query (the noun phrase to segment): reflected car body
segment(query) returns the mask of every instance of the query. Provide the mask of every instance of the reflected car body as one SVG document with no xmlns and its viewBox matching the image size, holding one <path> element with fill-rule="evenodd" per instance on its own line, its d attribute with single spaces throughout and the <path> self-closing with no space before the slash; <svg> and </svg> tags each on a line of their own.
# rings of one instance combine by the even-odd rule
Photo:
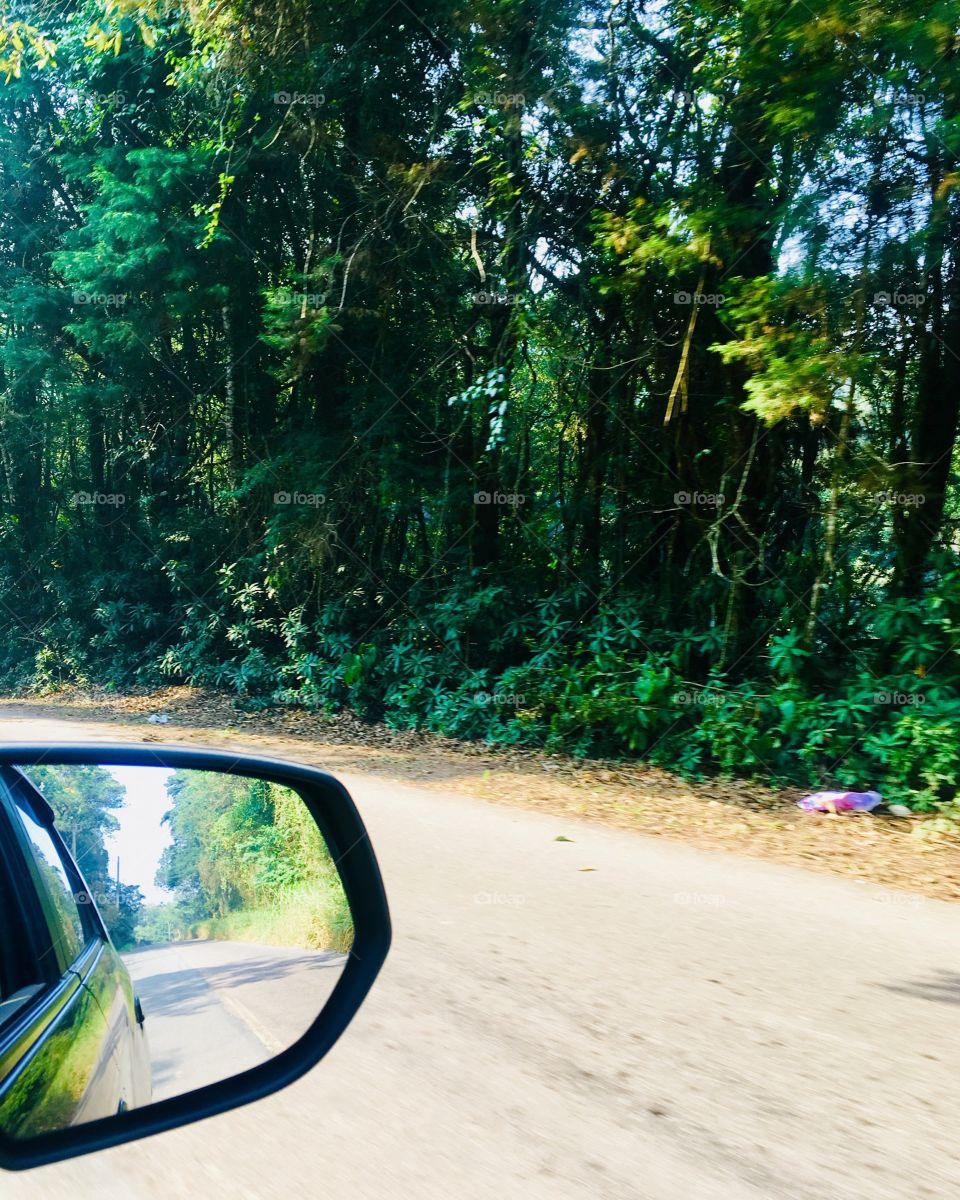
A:
<svg viewBox="0 0 960 1200">
<path fill-rule="evenodd" d="M 77 866 L 55 828 L 52 811 L 40 792 L 17 769 L 0 767 L 0 1128 L 15 1137 L 26 1137 L 111 1115 L 150 1103 L 150 1058 L 141 1010 L 130 979 Z"/>
</svg>

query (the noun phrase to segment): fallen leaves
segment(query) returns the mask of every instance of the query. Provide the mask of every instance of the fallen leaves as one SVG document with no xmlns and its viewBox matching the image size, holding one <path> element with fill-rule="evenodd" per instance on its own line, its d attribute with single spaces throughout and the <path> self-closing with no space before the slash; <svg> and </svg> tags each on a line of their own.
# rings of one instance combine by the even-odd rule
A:
<svg viewBox="0 0 960 1200">
<path fill-rule="evenodd" d="M 418 731 L 400 731 L 364 723 L 348 712 L 329 716 L 290 708 L 255 713 L 239 712 L 228 695 L 175 686 L 150 694 L 114 695 L 67 692 L 51 697 L 0 700 L 0 713 L 27 710 L 36 717 L 66 717 L 110 724 L 110 735 L 133 740 L 160 740 L 142 729 L 143 718 L 155 714 L 170 715 L 162 739 L 233 747 L 312 761 L 329 769 L 371 774 L 441 791 L 468 794 L 492 802 L 553 813 L 569 821 L 587 820 L 709 849 L 716 849 L 864 880 L 941 899 L 960 900 L 960 847 L 952 837 L 913 833 L 918 822 L 880 813 L 857 820 L 840 820 L 804 813 L 794 806 L 801 790 L 785 791 L 732 779 L 692 783 L 658 767 L 636 762 L 574 760 L 518 748 L 464 742 Z M 573 842 L 566 834 L 553 840 Z"/>
</svg>

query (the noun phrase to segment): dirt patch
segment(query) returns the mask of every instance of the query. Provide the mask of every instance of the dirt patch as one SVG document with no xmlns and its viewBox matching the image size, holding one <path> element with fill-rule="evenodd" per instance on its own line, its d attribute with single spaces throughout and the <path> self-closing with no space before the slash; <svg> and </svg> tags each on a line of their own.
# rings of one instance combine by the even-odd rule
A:
<svg viewBox="0 0 960 1200">
<path fill-rule="evenodd" d="M 293 710 L 243 713 L 220 694 L 180 687 L 142 695 L 113 696 L 66 693 L 44 698 L 0 699 L 0 719 L 76 720 L 101 726 L 104 739 L 198 743 L 291 757 L 336 771 L 351 771 L 597 822 L 711 849 L 726 849 L 754 857 L 850 877 L 939 899 L 960 900 L 960 842 L 922 840 L 915 835 L 916 821 L 882 814 L 827 816 L 803 813 L 794 805 L 801 792 L 778 790 L 740 781 L 689 782 L 659 768 L 639 763 L 578 760 L 531 751 L 460 742 L 435 735 L 366 724 L 346 713 L 330 717 Z M 169 717 L 167 721 L 151 723 L 149 717 Z"/>
</svg>

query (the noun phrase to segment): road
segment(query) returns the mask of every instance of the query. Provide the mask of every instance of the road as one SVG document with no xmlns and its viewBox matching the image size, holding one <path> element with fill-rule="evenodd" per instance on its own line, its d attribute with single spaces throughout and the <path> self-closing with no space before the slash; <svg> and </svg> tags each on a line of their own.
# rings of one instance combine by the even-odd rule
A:
<svg viewBox="0 0 960 1200">
<path fill-rule="evenodd" d="M 144 1009 L 153 1067 L 153 1097 L 158 1101 L 232 1076 L 268 1060 L 298 1039 L 321 1011 L 347 959 L 341 954 L 229 942 L 189 941 L 139 950 L 123 956 Z"/>
<path fill-rule="evenodd" d="M 293 1195 L 392 1200 L 514 1200 L 713 1200 L 914 1200 L 955 1195 L 960 1178 L 960 907 L 822 875 L 691 848 L 576 821 L 348 774 L 380 858 L 396 923 L 394 949 L 372 996 L 324 1063 L 296 1085 L 254 1106 L 134 1145 L 2 1181 L 4 1200 L 194 1200 L 198 1197 L 265 1200 Z M 9 721 L 0 730 L 4 737 L 89 737 L 84 727 Z"/>
</svg>

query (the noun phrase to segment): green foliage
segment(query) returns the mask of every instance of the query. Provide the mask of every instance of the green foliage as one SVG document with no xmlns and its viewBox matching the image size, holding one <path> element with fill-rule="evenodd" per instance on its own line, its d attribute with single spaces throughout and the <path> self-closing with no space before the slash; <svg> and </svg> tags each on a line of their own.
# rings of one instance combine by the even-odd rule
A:
<svg viewBox="0 0 960 1200">
<path fill-rule="evenodd" d="M 723 313 L 739 336 L 714 346 L 725 363 L 744 363 L 749 369 L 744 407 L 768 424 L 776 424 L 800 411 L 822 420 L 834 403 L 841 400 L 857 372 L 856 360 L 837 346 L 842 339 L 831 326 L 828 302 L 821 286 L 765 278 L 746 281 L 733 281 L 726 287 L 737 295 L 726 302 Z"/>
<path fill-rule="evenodd" d="M 175 936 L 234 937 L 331 949 L 349 949 L 350 918 L 338 872 L 311 815 L 300 797 L 288 789 L 262 781 L 207 772 L 177 771 L 166 784 L 173 806 L 164 818 L 170 828 L 173 843 L 163 851 L 156 883 L 177 893 L 176 903 L 154 909 L 136 932 L 141 940 L 169 940 Z"/>
<path fill-rule="evenodd" d="M 342 893 L 333 880 L 293 886 L 279 893 L 270 907 L 237 911 L 191 923 L 186 930 L 187 936 L 252 942 L 264 945 L 281 945 L 348 953 L 353 945 L 353 924 Z"/>
<path fill-rule="evenodd" d="M 7 237 L 0 247 L 0 597 L 5 615 L 0 680 L 10 690 L 182 683 L 226 689 L 248 710 L 291 704 L 464 737 L 590 755 L 634 755 L 692 772 L 870 784 L 920 806 L 951 804 L 960 602 L 954 365 L 960 358 L 957 63 L 947 5 L 692 1 L 639 6 L 530 0 L 401 6 L 297 0 L 283 10 L 239 0 L 172 7 L 145 0 L 93 0 L 69 11 L 27 5 L 0 28 L 0 166 Z M 178 844 L 164 868 L 197 920 L 296 887 L 265 811 L 235 809 L 224 794 L 214 830 L 185 799 Z"/>
<path fill-rule="evenodd" d="M 192 924 L 197 918 L 197 914 L 192 905 L 176 902 L 145 906 L 140 911 L 134 933 L 135 944 L 165 944 L 183 939 L 189 936 Z"/>
</svg>

